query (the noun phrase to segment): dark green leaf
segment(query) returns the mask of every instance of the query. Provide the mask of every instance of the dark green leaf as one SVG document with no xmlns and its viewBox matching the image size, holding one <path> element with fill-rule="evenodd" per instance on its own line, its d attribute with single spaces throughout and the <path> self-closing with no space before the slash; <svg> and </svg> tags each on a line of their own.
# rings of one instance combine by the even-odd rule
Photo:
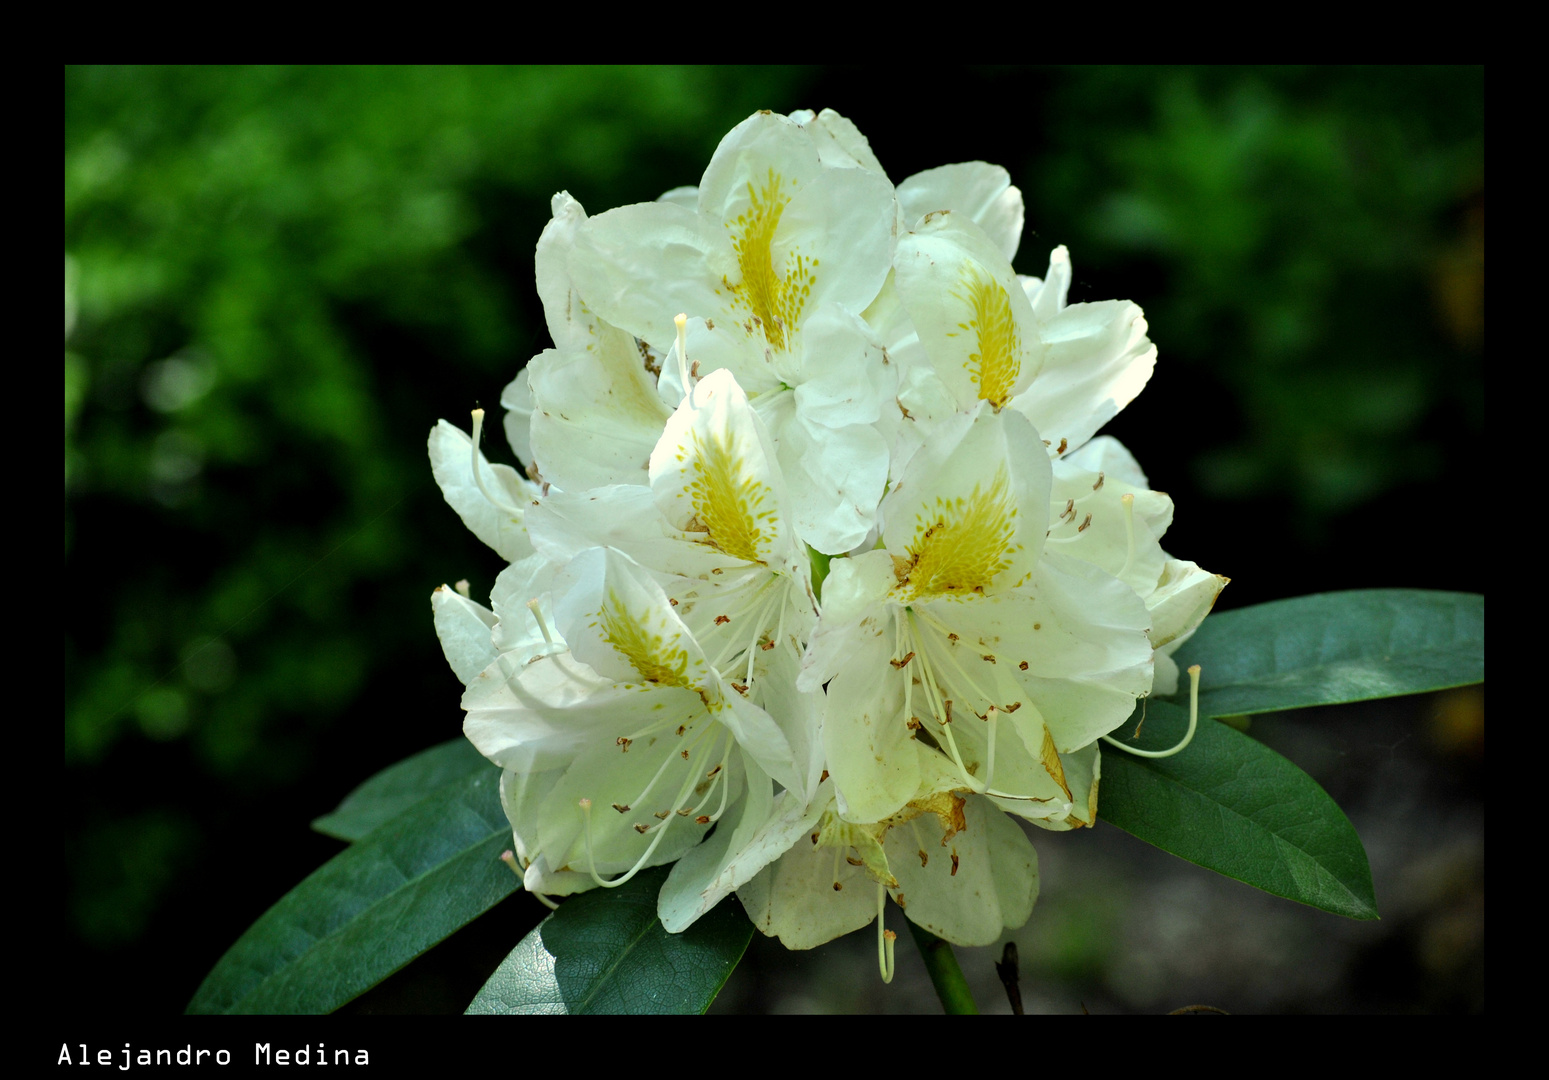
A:
<svg viewBox="0 0 1549 1080">
<path fill-rule="evenodd" d="M 1179 754 L 1161 759 L 1139 758 L 1105 746 L 1102 752 L 1099 815 L 1105 820 L 1170 853 L 1270 893 L 1355 919 L 1377 918 L 1369 864 L 1359 837 L 1342 811 L 1311 777 L 1274 751 L 1221 723 L 1203 719 L 1191 745 Z M 1163 700 L 1148 704 L 1141 740 L 1130 739 L 1137 716 L 1112 736 L 1142 749 L 1164 749 L 1176 743 L 1187 729 L 1187 713 Z"/>
<path fill-rule="evenodd" d="M 1476 683 L 1483 680 L 1483 596 L 1473 594 L 1410 590 L 1364 590 L 1312 595 L 1211 615 L 1175 655 L 1180 667 L 1201 664 L 1200 716 L 1227 716 L 1396 696 Z"/>
<path fill-rule="evenodd" d="M 227 952 L 194 995 L 189 1013 L 325 1013 L 347 1003 L 509 895 L 520 885 L 515 875 L 497 859 L 512 837 L 498 797 L 499 771 L 490 767 L 448 785 L 341 852 L 276 903 Z"/>
<path fill-rule="evenodd" d="M 741 958 L 753 929 L 739 906 L 726 899 L 681 934 L 667 934 L 657 917 L 657 896 L 669 867 L 646 870 L 617 890 L 597 889 L 572 897 L 528 935 L 503 962 L 471 1003 L 469 1014 L 699 1014 L 707 1009 Z"/>
<path fill-rule="evenodd" d="M 316 831 L 346 841 L 357 841 L 385 822 L 399 815 L 440 788 L 484 769 L 495 768 L 464 738 L 458 738 L 423 751 L 379 772 L 354 789 L 335 810 L 314 820 L 311 824 Z"/>
</svg>

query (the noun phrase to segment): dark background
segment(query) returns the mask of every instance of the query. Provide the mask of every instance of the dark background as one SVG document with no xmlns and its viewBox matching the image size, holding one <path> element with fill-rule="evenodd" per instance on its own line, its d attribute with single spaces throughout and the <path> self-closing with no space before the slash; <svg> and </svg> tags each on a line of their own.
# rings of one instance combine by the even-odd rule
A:
<svg viewBox="0 0 1549 1080">
<path fill-rule="evenodd" d="M 980 158 L 1006 166 L 1028 203 L 1018 271 L 1042 275 L 1052 246 L 1067 243 L 1076 269 L 1071 301 L 1130 298 L 1143 306 L 1161 355 L 1151 386 L 1110 427 L 1179 507 L 1166 547 L 1232 579 L 1220 609 L 1310 592 L 1381 585 L 1483 591 L 1481 560 L 1459 558 L 1440 533 L 1490 527 L 1470 466 L 1483 434 L 1483 70 L 1478 68 L 937 68 L 914 79 L 884 68 L 654 68 L 79 68 L 65 73 L 65 775 L 63 971 L 93 971 L 126 1011 L 175 1015 L 225 948 L 272 902 L 340 847 L 306 826 L 367 775 L 460 731 L 459 686 L 440 655 L 427 600 L 434 586 L 465 577 L 485 596 L 502 564 L 464 529 L 431 480 L 424 437 L 441 416 L 462 426 L 475 403 L 498 412 L 499 391 L 548 340 L 533 285 L 532 252 L 554 191 L 566 188 L 594 213 L 697 180 L 721 136 L 755 109 L 835 108 L 859 124 L 894 182 L 934 165 Z M 1235 1011 L 1476 1011 L 1482 1009 L 1482 695 L 1463 692 L 1259 720 L 1253 730 L 1316 775 L 1350 813 L 1372 856 L 1384 922 L 1357 925 L 1266 897 L 1155 852 L 1108 826 L 1070 836 L 1037 835 L 1045 892 L 1020 942 L 1034 1010 L 1163 1011 L 1200 1000 Z M 757 940 L 716 1011 L 933 1008 L 903 947 L 899 982 L 882 989 L 866 933 L 803 955 Z M 353 1008 L 458 1010 L 543 909 L 519 894 Z M 962 950 L 983 1005 L 1004 1007 L 989 963 L 999 950 Z"/>
</svg>

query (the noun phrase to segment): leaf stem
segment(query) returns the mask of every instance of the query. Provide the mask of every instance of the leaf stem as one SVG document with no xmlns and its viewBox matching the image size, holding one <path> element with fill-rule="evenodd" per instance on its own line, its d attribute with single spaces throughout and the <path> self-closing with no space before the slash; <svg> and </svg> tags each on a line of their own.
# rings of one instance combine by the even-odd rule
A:
<svg viewBox="0 0 1549 1080">
<path fill-rule="evenodd" d="M 910 921 L 908 925 L 921 954 L 945 1013 L 949 1015 L 977 1015 L 978 1011 L 961 969 L 949 943 Z"/>
</svg>

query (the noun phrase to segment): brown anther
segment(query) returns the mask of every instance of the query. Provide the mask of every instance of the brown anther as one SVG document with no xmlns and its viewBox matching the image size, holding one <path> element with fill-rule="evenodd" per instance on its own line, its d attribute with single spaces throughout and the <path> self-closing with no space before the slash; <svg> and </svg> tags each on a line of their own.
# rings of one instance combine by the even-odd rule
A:
<svg viewBox="0 0 1549 1080">
<path fill-rule="evenodd" d="M 616 738 L 616 744 L 622 748 L 622 752 L 627 753 L 632 740 L 626 737 L 621 737 Z"/>
<path fill-rule="evenodd" d="M 691 812 L 688 808 L 678 809 L 677 812 L 680 816 L 687 817 L 691 816 Z"/>
<path fill-rule="evenodd" d="M 771 640 L 760 644 L 760 649 L 764 651 L 768 651 L 775 648 L 775 642 Z"/>
<path fill-rule="evenodd" d="M 1005 707 L 1000 711 L 1007 713 L 1013 713 L 1019 709 L 1023 704 L 1020 700 Z"/>
<path fill-rule="evenodd" d="M 690 756 L 689 752 L 686 748 L 685 750 L 680 751 L 680 755 L 684 760 L 688 760 Z"/>
<path fill-rule="evenodd" d="M 915 657 L 915 652 L 911 651 L 904 658 L 897 660 L 890 660 L 889 662 L 896 670 L 901 669 L 909 663 Z"/>
<path fill-rule="evenodd" d="M 718 575 L 723 572 L 723 568 L 717 567 L 711 569 L 711 575 Z"/>
<path fill-rule="evenodd" d="M 922 868 L 926 867 L 928 863 L 928 855 L 924 849 L 920 849 L 917 853 L 920 857 Z"/>
<path fill-rule="evenodd" d="M 653 815 L 659 820 L 666 820 L 671 815 L 672 811 L 668 810 L 657 812 Z"/>
<path fill-rule="evenodd" d="M 747 684 L 737 682 L 733 682 L 729 684 L 740 694 L 746 695 L 748 689 Z"/>
<path fill-rule="evenodd" d="M 810 839 L 813 845 L 817 845 L 819 841 L 820 834 L 819 832 L 815 832 L 811 834 Z"/>
<path fill-rule="evenodd" d="M 718 615 L 714 620 L 715 625 L 724 625 L 730 621 L 729 617 L 723 614 L 724 615 Z"/>
<path fill-rule="evenodd" d="M 1067 439 L 1062 437 L 1059 446 L 1056 451 L 1056 455 L 1062 455 L 1065 451 L 1068 444 Z"/>
<path fill-rule="evenodd" d="M 644 834 L 648 831 L 648 827 L 642 824 L 637 823 L 632 826 L 636 832 L 640 834 Z"/>
<path fill-rule="evenodd" d="M 680 725 L 676 731 L 676 735 L 680 737 L 685 733 L 686 729 L 686 725 Z"/>
<path fill-rule="evenodd" d="M 842 890 L 842 886 L 840 882 L 836 881 L 833 884 L 833 890 L 837 892 Z"/>
<path fill-rule="evenodd" d="M 862 860 L 848 855 L 845 857 L 845 861 L 850 865 L 858 867 L 862 866 L 863 864 Z"/>
<path fill-rule="evenodd" d="M 912 731 L 916 731 L 920 729 L 922 725 L 918 718 L 910 717 L 906 722 L 906 727 Z"/>
<path fill-rule="evenodd" d="M 706 774 L 707 778 L 713 778 L 721 771 L 723 767 L 721 764 L 718 764 Z"/>
<path fill-rule="evenodd" d="M 1026 671 L 1029 667 L 1029 663 L 1025 660 L 1020 662 L 1018 666 L 1020 670 Z"/>
<path fill-rule="evenodd" d="M 701 825 L 708 825 L 710 822 L 710 817 L 707 815 L 700 815 L 695 818 L 696 822 Z"/>
<path fill-rule="evenodd" d="M 993 664 L 997 662 L 995 656 L 992 654 L 982 654 L 982 660 Z"/>
<path fill-rule="evenodd" d="M 1036 621 L 1033 625 L 1033 630 L 1041 630 L 1041 623 Z"/>
<path fill-rule="evenodd" d="M 1088 513 L 1082 523 L 1078 528 L 1078 532 L 1082 532 L 1091 525 L 1092 515 Z"/>
<path fill-rule="evenodd" d="M 945 717 L 942 723 L 948 723 L 952 722 L 952 699 L 945 699 L 943 702 Z"/>
<path fill-rule="evenodd" d="M 674 607 L 678 606 L 679 601 L 675 598 L 669 598 L 669 602 L 670 606 Z"/>
<path fill-rule="evenodd" d="M 1066 519 L 1068 517 L 1070 521 L 1074 521 L 1076 514 L 1074 506 L 1074 499 L 1067 499 L 1067 505 L 1058 516 L 1062 519 Z"/>
<path fill-rule="evenodd" d="M 830 774 L 828 770 L 824 769 L 821 774 L 820 779 L 820 783 L 828 779 Z"/>
<path fill-rule="evenodd" d="M 712 319 L 706 318 L 706 326 L 707 330 L 714 330 L 714 324 Z"/>
<path fill-rule="evenodd" d="M 630 806 L 616 803 L 610 805 L 612 805 L 615 810 L 622 814 L 628 812 L 631 808 Z"/>
<path fill-rule="evenodd" d="M 1105 478 L 1105 474 L 1100 470 L 1097 481 L 1093 484 L 1093 490 L 1095 491 L 1099 490 L 1103 486 Z"/>
<path fill-rule="evenodd" d="M 950 642 L 955 643 L 959 640 L 959 636 L 953 632 L 949 632 L 947 636 Z"/>
<path fill-rule="evenodd" d="M 690 376 L 694 378 L 698 378 L 699 362 L 696 360 L 690 364 Z M 1062 449 L 1063 447 L 1063 439 L 1062 441 Z"/>
<path fill-rule="evenodd" d="M 955 876 L 959 867 L 959 856 L 954 848 L 951 853 L 951 861 L 952 865 L 951 872 L 951 876 Z"/>
</svg>

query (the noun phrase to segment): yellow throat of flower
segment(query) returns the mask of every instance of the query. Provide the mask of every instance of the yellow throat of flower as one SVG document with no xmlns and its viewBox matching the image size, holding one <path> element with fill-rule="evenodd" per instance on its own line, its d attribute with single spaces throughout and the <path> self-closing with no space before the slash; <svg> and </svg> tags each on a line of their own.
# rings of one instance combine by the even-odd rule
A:
<svg viewBox="0 0 1549 1080">
<path fill-rule="evenodd" d="M 740 302 L 762 328 L 768 344 L 781 351 L 787 350 L 808 296 L 818 261 L 792 252 L 785 267 L 774 266 L 772 246 L 775 233 L 791 196 L 784 193 L 785 179 L 771 168 L 762 188 L 748 183 L 749 207 L 728 225 L 741 277 L 740 283 L 733 283 L 723 278 L 723 284 Z"/>
<path fill-rule="evenodd" d="M 1006 470 L 1002 466 L 988 490 L 976 484 L 970 496 L 936 500 L 934 514 L 918 514 L 914 539 L 908 548 L 908 557 L 894 556 L 895 574 L 901 587 L 908 586 L 912 599 L 983 593 L 997 575 L 1010 566 L 1011 556 L 1022 547 L 1014 542 L 1017 511 L 1011 500 Z"/>
<path fill-rule="evenodd" d="M 697 522 L 708 534 L 711 543 L 722 552 L 750 562 L 762 562 L 759 549 L 768 540 L 760 523 L 773 517 L 773 510 L 765 506 L 771 489 L 741 468 L 725 432 L 716 432 L 706 441 L 692 432 L 692 478 L 688 487 Z"/>
<path fill-rule="evenodd" d="M 961 289 L 953 294 L 968 305 L 971 315 L 969 322 L 959 324 L 960 329 L 975 335 L 977 351 L 971 353 L 964 366 L 970 370 L 973 383 L 978 387 L 978 397 L 991 403 L 996 410 L 1002 408 L 1010 398 L 1021 369 L 1022 346 L 1008 293 L 998 282 L 982 277 L 977 269 L 970 265 L 966 270 Z"/>
<path fill-rule="evenodd" d="M 664 635 L 647 628 L 643 619 L 631 613 L 619 595 L 610 589 L 599 618 L 604 638 L 627 659 L 646 683 L 697 689 L 688 677 L 688 657 L 685 649 L 674 643 L 669 643 Z"/>
</svg>

